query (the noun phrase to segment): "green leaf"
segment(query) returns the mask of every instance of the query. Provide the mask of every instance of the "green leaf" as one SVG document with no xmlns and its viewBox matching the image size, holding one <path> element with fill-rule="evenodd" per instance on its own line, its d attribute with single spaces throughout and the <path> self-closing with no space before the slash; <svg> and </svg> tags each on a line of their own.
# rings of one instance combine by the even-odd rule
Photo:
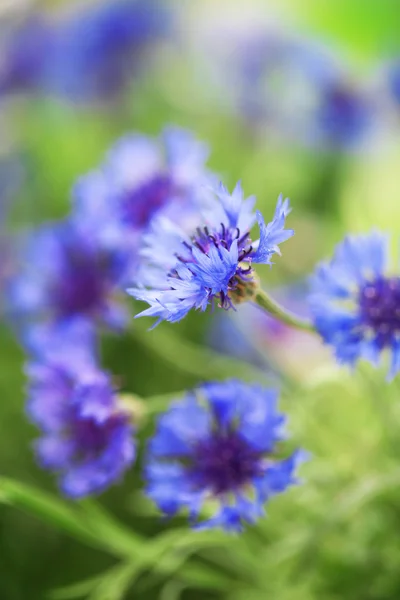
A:
<svg viewBox="0 0 400 600">
<path fill-rule="evenodd" d="M 48 595 L 49 600 L 73 600 L 86 597 L 89 594 L 95 589 L 106 575 L 107 574 L 102 574 L 83 581 L 51 591 Z"/>
<path fill-rule="evenodd" d="M 40 520 L 82 542 L 94 547 L 104 547 L 104 545 L 92 529 L 87 527 L 76 509 L 61 500 L 55 498 L 28 485 L 5 478 L 0 478 L 0 502 L 22 510 L 40 519 Z"/>
<path fill-rule="evenodd" d="M 118 555 L 132 558 L 142 557 L 144 541 L 142 537 L 124 526 L 111 516 L 106 510 L 93 500 L 87 499 L 80 503 L 83 513 L 83 520 L 89 529 L 93 529 L 106 548 L 108 547 L 110 551 Z"/>
</svg>

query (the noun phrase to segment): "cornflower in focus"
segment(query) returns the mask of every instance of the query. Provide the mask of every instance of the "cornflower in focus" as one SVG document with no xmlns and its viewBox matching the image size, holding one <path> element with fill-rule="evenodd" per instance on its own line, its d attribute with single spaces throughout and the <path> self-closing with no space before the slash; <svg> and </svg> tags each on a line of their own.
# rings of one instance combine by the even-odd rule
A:
<svg viewBox="0 0 400 600">
<path fill-rule="evenodd" d="M 367 235 L 350 236 L 338 245 L 333 259 L 320 265 L 312 278 L 310 303 L 316 328 L 326 343 L 333 346 L 338 361 L 352 365 L 362 358 L 377 364 L 382 351 L 390 349 L 392 356 L 389 376 L 394 377 L 400 368 L 400 276 L 387 274 L 388 260 L 388 237 L 377 232 L 373 232 Z"/>
<path fill-rule="evenodd" d="M 293 452 L 287 459 L 276 459 L 277 445 L 284 439 L 283 428 L 285 417 L 276 411 L 278 392 L 255 385 L 248 385 L 236 380 L 223 382 L 209 383 L 190 393 L 180 402 L 175 403 L 159 420 L 155 435 L 150 442 L 145 473 L 148 495 L 166 515 L 172 516 L 182 508 L 188 508 L 190 520 L 197 521 L 203 505 L 208 500 L 215 500 L 219 506 L 218 513 L 196 527 L 221 527 L 229 531 L 240 531 L 245 522 L 252 523 L 262 516 L 264 503 L 275 494 L 280 493 L 296 482 L 294 474 L 297 465 L 302 456 L 300 451 Z"/>
<path fill-rule="evenodd" d="M 157 324 L 163 320 L 174 322 L 181 320 L 192 309 L 205 310 L 210 303 L 214 305 L 215 301 L 224 309 L 233 308 L 235 304 L 253 298 L 258 286 L 252 264 L 257 263 L 271 264 L 272 255 L 279 252 L 279 245 L 293 235 L 293 230 L 284 229 L 286 216 L 289 212 L 289 201 L 279 198 L 273 220 L 266 225 L 260 212 L 253 214 L 254 196 L 245 200 L 239 183 L 231 195 L 222 185 L 215 192 L 215 201 L 204 214 L 203 223 L 189 236 L 170 221 L 163 219 L 154 222 L 152 231 L 145 239 L 146 245 L 142 253 L 149 263 L 142 268 L 137 280 L 140 285 L 127 291 L 137 299 L 147 302 L 151 306 L 137 316 L 158 316 Z M 257 218 L 261 237 L 253 242 L 250 237 L 250 229 Z"/>
<path fill-rule="evenodd" d="M 207 145 L 195 139 L 191 132 L 178 128 L 166 127 L 158 139 L 138 134 L 127 135 L 116 143 L 109 153 L 101 168 L 81 178 L 76 185 L 74 192 L 74 206 L 72 216 L 77 227 L 88 235 L 98 239 L 101 244 L 120 246 L 124 243 L 130 261 L 132 277 L 139 263 L 139 252 L 143 234 L 147 232 L 155 216 L 167 216 L 185 229 L 198 218 L 200 201 L 199 192 L 203 186 L 211 182 L 211 176 L 204 167 L 209 153 Z"/>
<path fill-rule="evenodd" d="M 97 367 L 90 346 L 81 348 L 87 332 L 75 323 L 73 327 L 58 331 L 49 347 L 45 348 L 43 353 L 28 364 L 26 370 L 29 379 L 27 412 L 29 419 L 42 430 L 42 436 L 35 444 L 35 452 L 41 466 L 58 474 L 62 492 L 72 498 L 81 498 L 88 495 L 100 493 L 119 480 L 135 459 L 135 447 L 130 416 L 120 405 L 108 375 Z"/>
<path fill-rule="evenodd" d="M 24 328 L 41 322 L 58 323 L 71 321 L 77 317 L 104 324 L 113 328 L 123 327 L 126 317 L 123 307 L 118 300 L 118 292 L 127 268 L 126 255 L 123 248 L 114 247 L 110 249 L 78 231 L 71 222 L 67 221 L 52 225 L 44 226 L 32 234 L 21 256 L 22 267 L 18 273 L 10 282 L 7 293 L 8 311 L 17 327 L 22 327 L 22 335 L 25 335 Z"/>
</svg>

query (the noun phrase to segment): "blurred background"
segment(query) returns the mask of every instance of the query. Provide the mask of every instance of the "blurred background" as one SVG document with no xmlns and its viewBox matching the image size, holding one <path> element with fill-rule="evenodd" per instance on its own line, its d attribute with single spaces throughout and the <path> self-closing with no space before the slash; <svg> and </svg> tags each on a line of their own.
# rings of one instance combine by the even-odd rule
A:
<svg viewBox="0 0 400 600">
<path fill-rule="evenodd" d="M 246 195 L 256 194 L 259 207 L 269 218 L 280 192 L 289 197 L 293 208 L 289 224 L 296 232 L 274 270 L 260 270 L 266 288 L 296 313 L 305 314 L 306 279 L 318 261 L 328 256 L 345 233 L 381 228 L 392 232 L 394 267 L 400 229 L 400 14 L 398 0 L 245 0 L 193 0 L 189 2 L 153 0 L 0 0 L 0 284 L 3 291 L 18 266 L 18 249 L 27 235 L 42 222 L 64 218 L 69 212 L 71 189 L 77 177 L 96 167 L 117 138 L 131 130 L 157 136 L 166 123 L 186 127 L 211 146 L 208 165 L 231 188 L 240 178 Z M 304 484 L 270 503 L 265 520 L 242 535 L 188 533 L 184 518 L 165 523 L 141 493 L 140 462 L 121 484 L 103 495 L 98 505 L 83 503 L 78 509 L 85 520 L 114 540 L 119 550 L 95 542 L 73 525 L 71 506 L 59 498 L 53 478 L 36 466 L 31 449 L 36 433 L 24 415 L 24 355 L 14 335 L 2 300 L 0 395 L 0 600 L 28 600 L 88 598 L 92 600 L 152 599 L 307 600 L 395 600 L 400 598 L 400 383 L 385 384 L 385 373 L 364 367 L 354 373 L 336 367 L 328 351 L 308 335 L 291 332 L 246 305 L 236 313 L 194 314 L 178 325 L 164 324 L 147 334 L 148 323 L 138 322 L 133 333 L 122 336 L 103 335 L 102 363 L 120 380 L 123 391 L 150 400 L 137 402 L 141 437 L 152 431 L 154 415 L 165 405 L 159 396 L 181 391 L 207 379 L 240 376 L 249 381 L 280 384 L 295 443 L 309 450 L 314 458 L 303 469 Z"/>
</svg>

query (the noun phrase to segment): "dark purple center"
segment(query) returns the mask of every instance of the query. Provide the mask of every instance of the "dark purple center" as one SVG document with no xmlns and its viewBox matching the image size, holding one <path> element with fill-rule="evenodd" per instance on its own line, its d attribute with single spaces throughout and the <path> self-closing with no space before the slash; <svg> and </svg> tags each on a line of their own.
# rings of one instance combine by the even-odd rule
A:
<svg viewBox="0 0 400 600">
<path fill-rule="evenodd" d="M 161 174 L 154 177 L 154 178 L 131 191 L 126 193 L 122 201 L 122 215 L 125 222 L 133 228 L 141 228 L 147 226 L 154 214 L 164 206 L 173 195 L 178 195 L 179 191 L 176 187 L 171 177 L 166 174 Z"/>
<path fill-rule="evenodd" d="M 110 416 L 105 422 L 100 423 L 91 418 L 77 418 L 73 423 L 71 429 L 72 438 L 75 444 L 76 451 L 80 458 L 92 458 L 96 456 L 106 449 L 115 430 L 123 423 L 124 417 L 121 415 Z"/>
<path fill-rule="evenodd" d="M 222 222 L 219 230 L 214 230 L 210 231 L 208 227 L 200 228 L 197 229 L 196 234 L 192 239 L 193 245 L 200 249 L 204 254 L 208 253 L 211 246 L 219 247 L 223 247 L 229 250 L 236 239 L 238 243 L 239 261 L 243 261 L 252 249 L 248 247 L 249 239 L 249 234 L 247 231 L 243 236 L 238 228 L 226 227 Z"/>
<path fill-rule="evenodd" d="M 262 475 L 261 453 L 256 450 L 242 437 L 236 432 L 232 431 L 225 433 L 217 432 L 207 439 L 198 443 L 194 449 L 193 462 L 189 468 L 191 478 L 196 488 L 202 489 L 207 488 L 211 490 L 213 494 L 217 495 L 229 492 L 235 492 L 248 483 L 255 477 Z"/>
<path fill-rule="evenodd" d="M 373 329 L 381 345 L 390 344 L 394 334 L 400 334 L 400 277 L 394 277 L 392 278 L 378 278 L 364 285 L 359 294 L 359 301 L 360 315 L 363 323 Z"/>
<path fill-rule="evenodd" d="M 344 142 L 351 141 L 361 135 L 367 123 L 368 119 L 367 109 L 358 96 L 357 96 L 350 90 L 338 87 L 329 89 L 326 94 L 320 115 L 321 121 L 326 133 L 333 140 Z"/>
<path fill-rule="evenodd" d="M 80 313 L 90 313 L 101 307 L 104 302 L 108 287 L 107 268 L 106 262 L 99 256 L 90 252 L 75 254 L 68 251 L 63 268 L 59 276 L 56 287 L 53 291 L 54 302 L 62 316 L 69 316 Z"/>
<path fill-rule="evenodd" d="M 202 252 L 208 256 L 211 247 L 230 249 L 234 241 L 237 240 L 238 248 L 238 265 L 234 274 L 231 278 L 228 285 L 229 291 L 233 291 L 240 287 L 245 286 L 253 280 L 251 262 L 251 254 L 253 250 L 248 232 L 242 235 L 239 228 L 226 227 L 222 222 L 219 230 L 211 230 L 207 227 L 202 228 L 197 228 L 196 234 L 192 239 L 192 246 L 184 242 L 185 249 L 189 252 L 184 251 L 178 258 L 182 263 L 188 264 L 197 262 L 192 251 L 193 247 L 197 247 Z M 220 306 L 226 309 L 232 307 L 232 302 L 229 296 L 220 291 Z M 174 272 L 169 274 L 174 276 Z"/>
</svg>

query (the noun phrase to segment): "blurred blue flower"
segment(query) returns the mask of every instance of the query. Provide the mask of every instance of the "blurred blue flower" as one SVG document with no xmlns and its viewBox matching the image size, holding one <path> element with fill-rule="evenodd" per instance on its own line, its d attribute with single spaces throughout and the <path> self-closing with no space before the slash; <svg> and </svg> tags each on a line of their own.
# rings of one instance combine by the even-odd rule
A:
<svg viewBox="0 0 400 600">
<path fill-rule="evenodd" d="M 123 242 L 130 256 L 132 272 L 136 269 L 142 236 L 148 229 L 154 216 L 166 216 L 186 229 L 199 216 L 199 192 L 205 184 L 210 182 L 211 175 L 206 171 L 205 166 L 209 151 L 207 145 L 195 139 L 192 133 L 183 129 L 174 127 L 166 127 L 159 138 L 155 139 L 148 136 L 137 134 L 128 135 L 119 140 L 111 150 L 102 166 L 97 170 L 81 178 L 74 189 L 74 204 L 72 217 L 78 228 L 88 235 L 111 247 L 115 244 L 120 247 Z"/>
<path fill-rule="evenodd" d="M 24 331 L 23 344 L 30 357 L 42 361 L 50 360 L 56 357 L 61 363 L 64 359 L 67 363 L 72 355 L 77 363 L 90 364 L 95 365 L 98 357 L 96 330 L 93 323 L 82 317 L 77 317 L 67 321 L 40 323 L 36 323 L 29 327 Z"/>
<path fill-rule="evenodd" d="M 280 253 L 278 245 L 293 235 L 293 230 L 284 230 L 286 216 L 290 212 L 289 201 L 279 198 L 273 220 L 266 225 L 260 212 L 253 214 L 254 196 L 245 200 L 239 183 L 231 194 L 221 185 L 215 192 L 216 199 L 205 211 L 202 227 L 197 227 L 191 238 L 166 219 L 155 222 L 151 233 L 146 238 L 147 246 L 143 253 L 150 263 L 142 269 L 137 286 L 127 291 L 136 298 L 146 302 L 151 306 L 137 316 L 158 316 L 157 324 L 163 320 L 174 322 L 183 318 L 192 308 L 204 310 L 217 299 L 220 306 L 226 309 L 233 307 L 235 303 L 248 299 L 255 287 L 252 263 L 262 263 L 270 265 L 273 253 Z M 251 228 L 257 218 L 260 231 L 260 239 L 252 243 L 249 234 Z"/>
<path fill-rule="evenodd" d="M 56 23 L 39 16 L 31 18 L 16 30 L 5 45 L 3 67 L 0 73 L 0 91 L 9 92 L 34 90 L 54 94 L 70 100 L 86 100 L 107 99 L 116 95 L 128 84 L 141 66 L 150 44 L 169 33 L 172 25 L 172 15 L 170 9 L 156 0 L 108 0 L 74 11 L 70 16 L 61 16 Z"/>
<path fill-rule="evenodd" d="M 356 73 L 340 57 L 339 52 L 332 52 L 328 46 L 285 30 L 283 26 L 267 24 L 260 14 L 258 19 L 253 17 L 250 21 L 240 20 L 230 29 L 226 26 L 225 19 L 221 19 L 220 28 L 221 35 L 208 35 L 207 41 L 213 40 L 212 47 L 206 46 L 212 57 L 210 70 L 214 69 L 214 84 L 221 85 L 220 94 L 228 110 L 232 109 L 257 137 L 261 133 L 313 148 L 340 151 L 356 148 L 375 130 L 377 125 L 376 102 L 362 83 L 357 81 Z"/>
<path fill-rule="evenodd" d="M 389 72 L 389 89 L 396 103 L 400 106 L 400 58 L 391 65 Z"/>
<path fill-rule="evenodd" d="M 370 129 L 374 119 L 372 107 L 368 99 L 361 92 L 351 88 L 339 79 L 322 86 L 319 107 L 316 113 L 316 126 L 317 134 L 324 142 L 327 148 L 333 149 L 350 147 L 356 145 L 363 139 Z"/>
<path fill-rule="evenodd" d="M 54 55 L 56 37 L 52 26 L 45 19 L 35 15 L 23 23 L 21 27 L 9 34 L 3 42 L 2 53 L 2 61 L 0 69 L 0 93 L 11 93 L 34 90 L 44 84 L 46 69 L 49 61 Z"/>
<path fill-rule="evenodd" d="M 287 487 L 297 482 L 294 476 L 295 469 L 303 453 L 297 450 L 284 460 L 273 457 L 279 442 L 285 439 L 283 429 L 285 417 L 277 412 L 278 392 L 255 385 L 248 385 L 236 380 L 224 382 L 209 383 L 190 393 L 180 402 L 174 403 L 168 411 L 160 417 L 155 435 L 150 442 L 145 472 L 148 495 L 166 515 L 173 516 L 180 508 L 188 508 L 191 521 L 197 521 L 204 502 L 210 498 L 219 504 L 218 512 L 208 520 L 202 522 L 195 527 L 221 527 L 229 531 L 240 531 L 245 522 L 253 523 L 263 515 L 263 505 L 272 495 L 285 491 Z"/>
<path fill-rule="evenodd" d="M 96 243 L 98 241 L 80 233 L 70 222 L 65 221 L 43 227 L 32 234 L 22 253 L 22 265 L 20 271 L 11 280 L 7 291 L 9 315 L 24 336 L 26 327 L 32 324 L 44 322 L 59 323 L 81 317 L 116 328 L 124 327 L 127 315 L 117 297 L 127 267 L 125 253 L 115 248 L 111 250 Z"/>
<path fill-rule="evenodd" d="M 137 72 L 141 65 L 147 45 L 166 35 L 171 30 L 171 14 L 166 5 L 156 0 L 118 0 L 103 2 L 79 11 L 60 27 L 58 33 L 58 43 L 55 55 L 48 63 L 48 87 L 66 98 L 83 100 L 112 97 L 123 89 Z"/>
<path fill-rule="evenodd" d="M 88 495 L 100 493 L 116 482 L 131 465 L 135 457 L 135 447 L 133 439 L 133 430 L 128 414 L 119 407 L 117 398 L 108 375 L 97 368 L 92 359 L 84 360 L 81 353 L 67 352 L 66 348 L 73 348 L 73 342 L 66 341 L 60 351 L 41 359 L 28 363 L 26 370 L 29 379 L 27 412 L 30 420 L 42 430 L 43 435 L 35 444 L 36 455 L 41 466 L 59 474 L 61 492 L 72 498 L 81 498 Z"/>
<path fill-rule="evenodd" d="M 310 303 L 316 328 L 326 343 L 334 347 L 336 357 L 340 362 L 354 365 L 358 359 L 364 358 L 376 364 L 383 350 L 391 350 L 392 354 L 390 377 L 394 377 L 400 368 L 400 277 L 387 275 L 388 258 L 387 254 L 388 236 L 377 232 L 373 232 L 367 235 L 350 236 L 338 245 L 332 261 L 320 264 L 311 280 L 311 292 Z"/>
</svg>

